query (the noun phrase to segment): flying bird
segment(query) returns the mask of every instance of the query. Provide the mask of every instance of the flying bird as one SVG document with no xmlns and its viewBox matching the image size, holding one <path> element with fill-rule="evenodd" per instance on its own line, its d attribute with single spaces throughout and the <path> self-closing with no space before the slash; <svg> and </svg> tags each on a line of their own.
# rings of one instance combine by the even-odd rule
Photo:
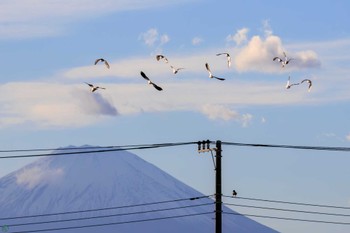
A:
<svg viewBox="0 0 350 233">
<path fill-rule="evenodd" d="M 168 59 L 163 55 L 160 54 L 156 55 L 157 62 L 158 61 L 160 60 L 163 59 L 165 63 L 168 63 Z"/>
<path fill-rule="evenodd" d="M 237 195 L 237 193 L 234 189 L 232 192 L 232 196 L 236 197 Z"/>
<path fill-rule="evenodd" d="M 284 56 L 284 59 L 281 58 L 277 56 L 273 58 L 273 61 L 277 61 L 276 60 L 281 63 L 283 69 L 287 64 L 289 64 L 290 61 L 294 59 L 292 58 L 288 58 L 285 52 L 283 52 Z"/>
<path fill-rule="evenodd" d="M 215 56 L 226 55 L 228 67 L 232 66 L 231 65 L 231 58 L 229 53 L 217 53 L 219 54 L 215 54 L 217 55 Z"/>
<path fill-rule="evenodd" d="M 96 86 L 95 86 L 92 84 L 84 82 L 89 86 L 90 86 L 91 90 L 90 88 L 91 92 L 93 92 L 99 89 L 105 89 L 107 88 Z"/>
<path fill-rule="evenodd" d="M 205 66 L 209 74 L 209 78 L 215 78 L 219 80 L 224 81 L 225 79 L 224 78 L 220 78 L 213 75 L 212 74 L 210 69 L 208 63 L 206 63 Z"/>
<path fill-rule="evenodd" d="M 312 85 L 312 81 L 309 79 L 305 79 L 301 81 L 301 84 L 305 82 L 307 82 L 309 84 L 308 88 L 308 92 L 312 91 L 311 90 Z"/>
<path fill-rule="evenodd" d="M 142 77 L 148 81 L 148 84 L 153 85 L 153 87 L 159 91 L 162 91 L 163 89 L 151 81 L 142 70 L 140 73 Z"/>
<path fill-rule="evenodd" d="M 301 83 L 292 83 L 291 85 L 290 80 L 290 75 L 289 77 L 286 85 L 286 89 L 290 89 L 291 87 L 295 85 L 299 85 Z"/>
<path fill-rule="evenodd" d="M 98 60 L 97 58 L 94 64 L 96 65 L 98 62 L 103 62 L 108 69 L 110 68 L 110 66 L 108 62 L 104 59 L 103 58 L 99 58 Z"/>
<path fill-rule="evenodd" d="M 173 72 L 173 74 L 177 74 L 179 70 L 185 69 L 183 68 L 176 68 L 172 66 L 170 66 Z"/>
</svg>

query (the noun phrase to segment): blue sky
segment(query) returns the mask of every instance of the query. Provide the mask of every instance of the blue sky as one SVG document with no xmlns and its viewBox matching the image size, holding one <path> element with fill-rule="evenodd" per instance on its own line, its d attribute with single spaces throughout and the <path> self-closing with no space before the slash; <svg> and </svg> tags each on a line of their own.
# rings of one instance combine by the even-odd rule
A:
<svg viewBox="0 0 350 233">
<path fill-rule="evenodd" d="M 350 5 L 349 1 L 252 1 L 162 0 L 94 1 L 90 0 L 58 1 L 36 0 L 0 1 L 0 64 L 1 90 L 0 107 L 1 149 L 51 148 L 72 145 L 112 145 L 196 141 L 205 139 L 235 142 L 335 146 L 350 146 L 349 105 L 350 18 L 348 11 Z M 350 173 L 347 168 L 350 158 L 346 153 L 300 151 L 226 147 L 224 149 L 224 192 L 230 194 L 233 186 L 244 196 L 307 202 L 315 202 L 346 206 L 350 206 L 350 188 L 346 186 Z M 207 195 L 214 192 L 213 166 L 209 154 L 197 155 L 195 146 L 136 152 L 141 156 Z M 328 225 L 256 219 L 283 232 L 345 232 L 346 226 Z M 33 160 L 1 160 L 0 176 L 6 174 Z M 186 68 L 176 75 L 172 74 L 168 64 L 156 61 L 155 56 L 159 53 L 165 54 L 173 66 Z M 284 89 L 289 75 L 294 83 L 306 78 L 313 80 L 313 87 L 309 93 L 305 84 Z M 295 59 L 285 69 L 271 60 L 275 56 L 282 56 L 283 51 Z M 140 75 L 141 70 L 165 90 L 160 93 L 147 84 Z M 209 78 L 204 66 L 208 62 L 214 75 L 226 78 L 223 82 Z M 101 57 L 107 59 L 112 67 L 109 71 L 102 65 L 94 66 L 94 60 Z M 233 66 L 228 68 L 224 57 L 214 56 L 221 52 L 230 52 Z M 89 82 L 107 88 L 91 94 L 85 82 Z"/>
</svg>

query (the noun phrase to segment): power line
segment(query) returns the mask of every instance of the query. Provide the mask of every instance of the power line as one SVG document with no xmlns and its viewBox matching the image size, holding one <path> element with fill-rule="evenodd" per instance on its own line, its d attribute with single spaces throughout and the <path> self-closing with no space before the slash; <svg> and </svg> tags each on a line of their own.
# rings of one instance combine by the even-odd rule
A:
<svg viewBox="0 0 350 233">
<path fill-rule="evenodd" d="M 71 147 L 51 148 L 42 148 L 22 149 L 16 149 L 0 150 L 0 153 L 6 153 L 21 152 L 25 152 L 46 151 L 54 151 L 75 150 L 80 150 L 101 149 L 110 149 L 136 147 L 148 147 L 157 146 L 164 147 L 169 146 L 186 145 L 191 144 L 195 144 L 198 142 L 180 142 L 178 143 L 168 143 L 148 144 L 142 144 L 122 145 L 101 146 L 91 146 L 75 147 Z"/>
<path fill-rule="evenodd" d="M 71 152 L 61 152 L 53 153 L 33 154 L 18 155 L 12 156 L 1 156 L 0 159 L 4 159 L 23 158 L 38 157 L 57 156 L 64 155 L 83 154 L 98 153 L 113 152 L 117 151 L 134 150 L 150 149 L 166 147 L 182 146 L 185 145 L 197 144 L 197 142 L 184 142 L 180 143 L 169 143 L 157 144 L 141 145 L 137 145 L 130 147 L 126 146 L 122 146 L 117 148 L 104 148 L 96 150 L 83 150 Z"/>
<path fill-rule="evenodd" d="M 331 216 L 346 217 L 350 217 L 350 214 L 329 213 L 325 212 L 311 211 L 300 210 L 290 209 L 280 208 L 266 207 L 249 205 L 245 205 L 228 203 L 222 203 L 226 205 L 240 207 L 257 209 L 270 210 L 278 211 L 291 212 L 300 213 L 313 214 L 326 215 Z"/>
<path fill-rule="evenodd" d="M 211 214 L 214 212 L 203 212 L 201 213 L 190 214 L 182 215 L 178 215 L 165 217 L 151 218 L 139 220 L 124 221 L 120 222 L 116 222 L 100 224 L 95 224 L 79 226 L 66 227 L 56 228 L 51 228 L 34 230 L 24 231 L 14 231 L 11 233 L 31 233 L 35 232 L 52 231 L 64 230 L 75 229 L 98 227 L 116 225 L 126 224 L 137 223 L 153 221 L 157 221 L 169 219 L 173 219 L 180 218 L 197 216 Z"/>
<path fill-rule="evenodd" d="M 211 203 L 199 204 L 195 205 L 191 205 L 176 207 L 159 209 L 142 211 L 131 212 L 125 213 L 121 213 L 105 215 L 94 216 L 88 217 L 72 218 L 60 220 L 55 220 L 36 222 L 23 223 L 15 224 L 9 224 L 10 227 L 20 226 L 37 225 L 53 223 L 69 222 L 74 221 L 79 221 L 93 219 L 97 219 L 113 217 L 125 216 L 141 214 L 152 213 L 166 211 L 170 211 L 174 210 L 192 208 L 196 207 L 212 205 L 216 203 L 213 202 Z"/>
<path fill-rule="evenodd" d="M 146 206 L 152 205 L 156 205 L 176 202 L 187 201 L 191 200 L 191 201 L 204 198 L 208 198 L 214 195 L 206 195 L 208 196 L 203 196 L 187 198 L 178 199 L 162 201 L 147 203 L 120 206 L 110 207 L 101 208 L 84 210 L 76 211 L 72 211 L 60 212 L 43 214 L 31 215 L 22 216 L 10 217 L 0 218 L 0 220 L 7 220 L 20 219 L 27 218 L 42 217 L 60 215 L 73 214 L 78 213 L 82 213 L 100 211 L 118 209 Z"/>
<path fill-rule="evenodd" d="M 284 217 L 280 217 L 265 215 L 246 214 L 238 213 L 233 213 L 223 212 L 223 214 L 240 216 L 249 217 L 265 218 L 283 220 L 298 221 L 316 223 L 334 224 L 337 225 L 350 225 L 350 222 L 345 222 L 327 221 L 320 220 L 304 219 L 294 218 Z"/>
<path fill-rule="evenodd" d="M 350 210 L 350 207 L 337 206 L 333 205 L 315 204 L 310 203 L 294 202 L 277 200 L 273 200 L 256 198 L 240 197 L 235 197 L 223 195 L 225 197 L 234 199 L 238 199 L 256 201 L 267 202 L 285 204 L 297 205 L 306 206 L 319 207 L 328 208 L 345 209 Z"/>
<path fill-rule="evenodd" d="M 293 149 L 308 150 L 313 150 L 330 151 L 349 152 L 350 152 L 350 148 L 348 147 L 332 147 L 312 146 L 305 146 L 291 145 L 287 145 L 267 144 L 256 144 L 246 143 L 226 142 L 222 142 L 223 145 L 235 146 L 252 147 L 256 147 L 275 148 Z"/>
</svg>

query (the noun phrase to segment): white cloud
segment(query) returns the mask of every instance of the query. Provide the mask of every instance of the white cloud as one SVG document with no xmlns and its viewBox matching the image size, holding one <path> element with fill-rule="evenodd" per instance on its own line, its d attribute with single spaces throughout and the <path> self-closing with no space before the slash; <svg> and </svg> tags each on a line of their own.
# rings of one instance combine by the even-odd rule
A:
<svg viewBox="0 0 350 233">
<path fill-rule="evenodd" d="M 233 120 L 241 123 L 243 127 L 244 127 L 248 126 L 251 121 L 253 117 L 251 114 L 241 114 L 238 112 L 227 107 L 222 105 L 207 104 L 203 106 L 202 105 L 201 112 L 205 115 L 210 119 L 215 120 L 219 119 L 220 120 L 229 121 Z"/>
<path fill-rule="evenodd" d="M 159 39 L 158 38 L 159 35 L 157 30 L 158 29 L 152 28 L 150 29 L 146 32 L 141 34 L 140 37 L 147 46 L 154 46 L 155 42 Z"/>
<path fill-rule="evenodd" d="M 346 140 L 350 141 L 350 133 L 346 136 Z"/>
<path fill-rule="evenodd" d="M 201 44 L 203 41 L 203 39 L 199 37 L 194 37 L 192 40 L 192 44 L 196 46 L 197 45 Z"/>
<path fill-rule="evenodd" d="M 281 66 L 277 62 L 273 62 L 272 58 L 276 56 L 283 56 L 284 49 L 283 48 L 281 39 L 277 36 L 271 35 L 263 39 L 259 36 L 253 36 L 247 45 L 242 48 L 241 49 L 235 58 L 235 64 L 238 71 L 242 72 L 247 71 L 266 72 L 270 73 L 275 72 L 281 72 Z M 308 51 L 301 51 L 294 53 L 290 53 L 286 51 L 287 55 L 294 59 L 283 70 L 294 70 L 319 67 L 321 63 L 315 51 L 306 50 Z"/>
<path fill-rule="evenodd" d="M 168 43 L 170 41 L 170 37 L 167 35 L 165 34 L 161 36 L 160 40 L 160 44 L 162 45 Z"/>
<path fill-rule="evenodd" d="M 118 115 L 117 109 L 111 104 L 109 100 L 98 93 L 92 93 L 82 84 L 78 86 L 60 84 L 38 83 L 10 83 L 1 86 L 0 90 L 6 95 L 6 98 L 2 98 L 0 103 L 3 107 L 0 111 L 0 127 L 29 124 L 38 127 L 46 128 L 59 127 L 79 127 L 94 123 L 105 118 Z"/>
<path fill-rule="evenodd" d="M 78 103 L 78 107 L 85 113 L 92 115 L 102 115 L 117 116 L 118 112 L 116 108 L 105 98 L 99 93 L 97 92 L 91 93 L 84 90 L 78 89 L 79 90 L 75 90 L 72 94 L 75 98 Z"/>
<path fill-rule="evenodd" d="M 147 46 L 152 47 L 156 45 L 160 46 L 165 44 L 169 42 L 170 41 L 170 37 L 166 34 L 160 35 L 157 29 L 156 28 L 152 28 L 147 31 L 143 33 L 140 34 L 139 39 L 143 41 Z"/>
<path fill-rule="evenodd" d="M 263 30 L 266 38 L 267 37 L 271 36 L 273 35 L 273 31 L 270 25 L 270 24 L 269 20 L 263 20 L 262 25 L 263 23 Z"/>
<path fill-rule="evenodd" d="M 21 170 L 16 176 L 16 183 L 23 186 L 28 189 L 31 189 L 35 187 L 40 184 L 51 182 L 53 182 L 58 179 L 62 177 L 64 173 L 63 169 L 59 168 L 55 169 L 51 169 L 47 167 L 35 166 L 36 167 L 26 168 Z"/>
<path fill-rule="evenodd" d="M 238 45 L 240 45 L 245 42 L 247 41 L 247 34 L 249 31 L 249 29 L 247 28 L 243 28 L 238 30 L 237 31 L 235 35 L 229 35 L 226 37 L 226 41 L 228 42 L 233 41 Z"/>
</svg>

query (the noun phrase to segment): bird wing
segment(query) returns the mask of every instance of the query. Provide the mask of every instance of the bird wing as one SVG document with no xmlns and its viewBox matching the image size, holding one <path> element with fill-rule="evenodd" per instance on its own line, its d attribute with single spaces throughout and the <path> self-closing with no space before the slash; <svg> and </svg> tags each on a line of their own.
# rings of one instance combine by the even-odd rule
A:
<svg viewBox="0 0 350 233">
<path fill-rule="evenodd" d="M 158 61 L 163 58 L 165 57 L 162 55 L 156 55 L 157 62 Z"/>
<path fill-rule="evenodd" d="M 215 78 L 221 81 L 222 81 L 226 80 L 224 78 L 220 78 L 215 76 L 212 76 L 212 78 Z"/>
<path fill-rule="evenodd" d="M 98 58 L 100 59 L 96 59 L 94 64 L 96 65 L 99 61 L 102 61 L 102 58 Z"/>
<path fill-rule="evenodd" d="M 286 58 L 287 56 L 285 52 L 283 52 L 284 57 Z"/>
<path fill-rule="evenodd" d="M 142 70 L 140 73 L 143 78 L 149 81 L 150 80 Z"/>
<path fill-rule="evenodd" d="M 273 60 L 273 61 L 278 60 L 278 62 L 282 62 L 282 59 L 278 57 L 274 57 Z"/>
<path fill-rule="evenodd" d="M 211 71 L 209 67 L 208 63 L 206 63 L 205 66 L 208 72 L 211 73 Z"/>
<path fill-rule="evenodd" d="M 110 66 L 108 62 L 106 61 L 104 62 L 107 68 L 110 69 Z"/>
<path fill-rule="evenodd" d="M 164 90 L 159 86 L 153 83 L 151 83 L 154 87 L 156 89 L 159 91 L 160 91 Z"/>
<path fill-rule="evenodd" d="M 229 56 L 229 54 L 227 53 L 219 53 L 215 55 L 217 56 L 224 55 Z"/>
<path fill-rule="evenodd" d="M 86 82 L 85 83 L 91 87 L 94 87 L 94 85 Z"/>
<path fill-rule="evenodd" d="M 306 82 L 308 82 L 310 85 L 311 81 L 310 79 L 305 79 L 301 81 L 301 83 Z"/>
<path fill-rule="evenodd" d="M 103 87 L 98 87 L 96 88 L 103 89 L 107 89 Z"/>
<path fill-rule="evenodd" d="M 309 88 L 308 86 L 309 91 L 308 89 L 309 92 L 312 86 L 312 81 L 309 79 L 305 79 L 301 81 L 301 83 L 306 82 L 310 83 L 309 84 Z"/>
</svg>

